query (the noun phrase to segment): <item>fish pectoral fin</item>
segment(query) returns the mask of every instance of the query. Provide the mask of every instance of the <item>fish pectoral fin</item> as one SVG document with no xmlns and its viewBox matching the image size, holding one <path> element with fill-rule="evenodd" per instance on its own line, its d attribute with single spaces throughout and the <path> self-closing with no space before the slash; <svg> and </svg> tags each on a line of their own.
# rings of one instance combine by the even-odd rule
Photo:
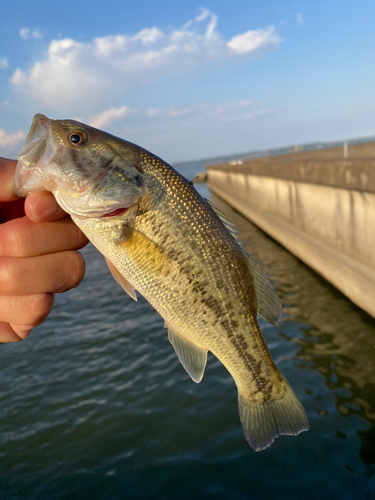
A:
<svg viewBox="0 0 375 500">
<path fill-rule="evenodd" d="M 254 285 L 257 301 L 257 313 L 274 326 L 278 325 L 281 317 L 282 307 L 281 303 L 273 287 L 271 280 L 265 272 L 249 253 L 243 250 L 246 260 L 249 269 L 254 281 Z"/>
<path fill-rule="evenodd" d="M 180 335 L 176 333 L 167 326 L 168 330 L 168 337 L 170 342 L 173 346 L 180 362 L 194 382 L 198 383 L 202 380 L 207 360 L 207 349 L 203 349 Z"/>
<path fill-rule="evenodd" d="M 106 258 L 105 259 L 107 264 L 113 276 L 117 283 L 119 283 L 124 290 L 133 300 L 137 301 L 137 297 L 135 288 L 130 284 L 118 270 L 112 263 L 111 261 Z"/>
</svg>

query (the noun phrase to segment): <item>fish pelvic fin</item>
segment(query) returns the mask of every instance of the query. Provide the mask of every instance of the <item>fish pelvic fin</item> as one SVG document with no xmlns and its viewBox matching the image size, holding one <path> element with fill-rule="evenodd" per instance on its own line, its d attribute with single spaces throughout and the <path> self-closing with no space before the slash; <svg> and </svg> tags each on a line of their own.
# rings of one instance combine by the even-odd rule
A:
<svg viewBox="0 0 375 500">
<path fill-rule="evenodd" d="M 130 284 L 118 270 L 112 263 L 112 262 L 105 258 L 107 264 L 113 276 L 117 283 L 119 283 L 124 290 L 133 300 L 137 301 L 137 297 L 135 288 Z"/>
<path fill-rule="evenodd" d="M 168 326 L 168 337 L 170 342 L 173 346 L 179 360 L 186 371 L 195 383 L 199 383 L 202 379 L 207 361 L 207 350 L 200 347 L 175 332 Z"/>
<path fill-rule="evenodd" d="M 279 435 L 285 435 L 296 436 L 300 433 L 309 429 L 309 425 L 304 408 L 294 393 L 287 381 L 285 379 L 285 390 L 283 398 L 266 401 L 261 404 L 253 404 L 239 393 L 239 412 L 242 425 L 246 440 L 252 449 L 256 451 L 261 451 L 267 449 Z"/>
</svg>

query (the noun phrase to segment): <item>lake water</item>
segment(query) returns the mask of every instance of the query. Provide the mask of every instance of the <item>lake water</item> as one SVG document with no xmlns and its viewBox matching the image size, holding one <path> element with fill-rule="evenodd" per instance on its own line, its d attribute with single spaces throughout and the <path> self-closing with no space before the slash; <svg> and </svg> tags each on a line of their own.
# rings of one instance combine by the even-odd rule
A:
<svg viewBox="0 0 375 500">
<path fill-rule="evenodd" d="M 297 437 L 279 437 L 269 450 L 258 453 L 251 451 L 243 436 L 237 410 L 237 392 L 233 381 L 224 367 L 210 353 L 204 380 L 198 385 L 193 383 L 180 364 L 167 338 L 162 319 L 142 297 L 136 302 L 132 301 L 113 280 L 103 259 L 91 245 L 82 250 L 87 262 L 87 276 L 77 289 L 57 296 L 55 306 L 47 321 L 22 343 L 0 346 L 0 500 L 121 499 L 235 500 L 256 499 L 349 500 L 375 499 L 375 322 L 325 281 L 265 234 L 217 198 L 210 195 L 205 185 L 197 185 L 198 190 L 215 201 L 237 225 L 243 245 L 256 257 L 273 280 L 283 304 L 283 319 L 276 328 L 259 319 L 273 359 L 287 378 L 306 409 L 311 429 Z M 191 180 L 204 166 L 198 163 L 180 169 Z"/>
</svg>

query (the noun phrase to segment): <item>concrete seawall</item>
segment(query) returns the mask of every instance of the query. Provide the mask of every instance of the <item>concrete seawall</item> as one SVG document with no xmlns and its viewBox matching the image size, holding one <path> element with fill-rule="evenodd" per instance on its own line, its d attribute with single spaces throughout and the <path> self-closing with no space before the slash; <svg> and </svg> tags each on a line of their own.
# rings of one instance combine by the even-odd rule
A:
<svg viewBox="0 0 375 500">
<path fill-rule="evenodd" d="M 357 305 L 375 317 L 375 142 L 350 146 L 343 158 L 343 148 L 336 148 L 248 160 L 241 163 L 212 165 L 207 167 L 209 188 L 266 232 L 335 286 Z"/>
</svg>

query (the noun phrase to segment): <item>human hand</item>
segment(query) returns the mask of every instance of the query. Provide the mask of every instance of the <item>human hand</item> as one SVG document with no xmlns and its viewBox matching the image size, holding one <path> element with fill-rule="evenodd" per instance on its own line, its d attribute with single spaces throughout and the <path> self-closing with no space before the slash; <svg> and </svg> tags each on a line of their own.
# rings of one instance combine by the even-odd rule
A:
<svg viewBox="0 0 375 500">
<path fill-rule="evenodd" d="M 52 308 L 55 293 L 63 292 L 77 286 L 84 277 L 85 265 L 83 257 L 77 250 L 87 244 L 88 240 L 70 218 L 57 204 L 52 194 L 47 192 L 29 195 L 25 200 L 17 198 L 12 191 L 13 177 L 17 161 L 0 158 L 0 343 L 15 342 L 25 339 L 33 329 L 45 320 Z"/>
</svg>

